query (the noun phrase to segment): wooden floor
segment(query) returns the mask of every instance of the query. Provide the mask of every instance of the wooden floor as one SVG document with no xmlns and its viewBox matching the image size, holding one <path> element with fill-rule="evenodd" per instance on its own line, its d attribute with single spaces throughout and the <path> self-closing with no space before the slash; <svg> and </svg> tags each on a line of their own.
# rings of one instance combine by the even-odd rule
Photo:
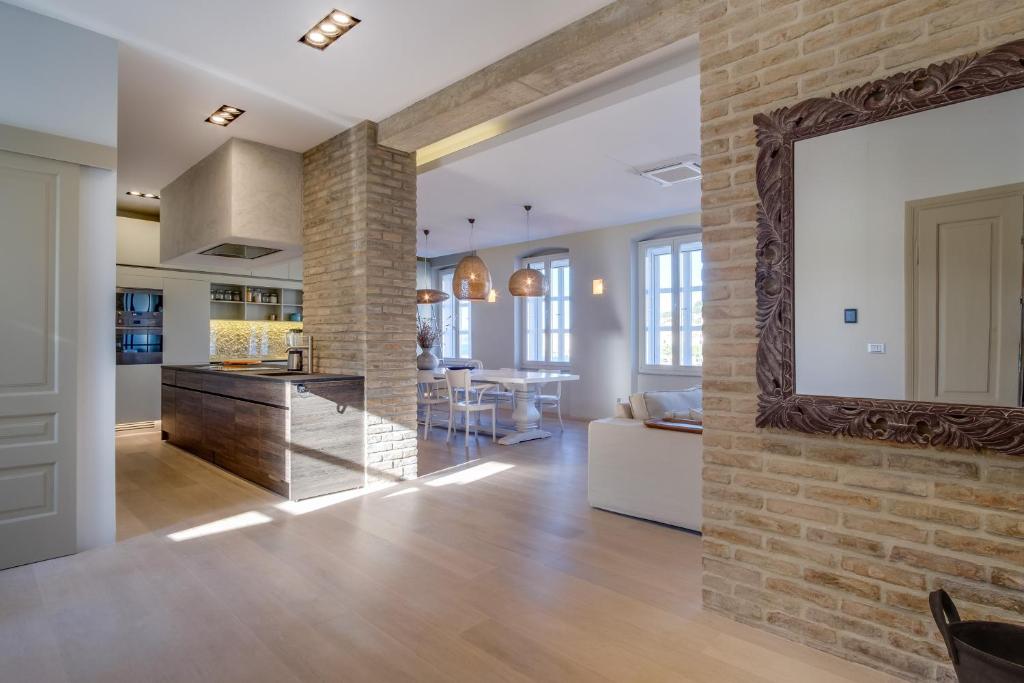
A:
<svg viewBox="0 0 1024 683">
<path fill-rule="evenodd" d="M 118 543 L 112 547 L 0 572 L 0 679 L 5 683 L 67 681 L 704 681 L 716 683 L 886 681 L 890 678 L 701 611 L 699 538 L 682 531 L 591 509 L 586 504 L 585 424 L 571 423 L 563 436 L 513 447 L 494 446 L 485 438 L 471 448 L 469 465 L 359 496 L 345 494 L 293 505 L 161 443 L 153 434 L 118 439 Z M 424 461 L 440 464 L 466 460 L 461 434 L 450 450 L 439 432 L 421 444 Z"/>
</svg>

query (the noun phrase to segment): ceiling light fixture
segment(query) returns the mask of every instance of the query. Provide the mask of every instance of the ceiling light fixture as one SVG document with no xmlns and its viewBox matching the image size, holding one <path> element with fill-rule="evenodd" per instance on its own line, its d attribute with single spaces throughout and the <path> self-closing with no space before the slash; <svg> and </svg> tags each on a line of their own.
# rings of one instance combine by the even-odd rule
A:
<svg viewBox="0 0 1024 683">
<path fill-rule="evenodd" d="M 324 50 L 343 35 L 359 24 L 361 20 L 339 10 L 334 9 L 319 21 L 300 38 L 299 42 L 319 50 Z"/>
<path fill-rule="evenodd" d="M 478 255 L 470 254 L 460 260 L 456 267 L 453 278 L 453 289 L 455 297 L 460 300 L 477 301 L 485 301 L 492 288 L 492 281 L 490 273 L 484 261 Z M 470 250 L 473 250 L 473 230 L 476 218 L 469 218 L 470 232 Z"/>
<path fill-rule="evenodd" d="M 245 113 L 245 111 L 236 107 L 227 105 L 222 105 L 207 118 L 206 122 L 223 127 L 228 125 Z"/>
<path fill-rule="evenodd" d="M 154 193 L 145 193 L 137 191 L 131 190 L 133 191 L 128 191 L 124 194 L 134 197 L 159 200 L 160 196 Z"/>
<path fill-rule="evenodd" d="M 548 284 L 543 272 L 528 267 L 524 267 L 515 271 L 511 276 L 508 283 L 508 288 L 511 295 L 518 297 L 544 297 L 548 291 Z M 526 213 L 526 222 L 527 242 L 530 242 L 530 217 L 531 205 L 523 205 Z"/>
<path fill-rule="evenodd" d="M 434 304 L 443 302 L 449 299 L 449 295 L 443 291 L 435 289 L 429 287 L 429 270 L 428 251 L 429 229 L 424 229 L 423 234 L 425 235 L 424 262 L 428 287 L 424 288 L 418 288 L 416 291 L 416 300 L 417 304 Z M 417 271 L 419 271 L 419 261 L 417 258 Z M 417 278 L 419 279 L 419 273 L 417 272 Z"/>
</svg>

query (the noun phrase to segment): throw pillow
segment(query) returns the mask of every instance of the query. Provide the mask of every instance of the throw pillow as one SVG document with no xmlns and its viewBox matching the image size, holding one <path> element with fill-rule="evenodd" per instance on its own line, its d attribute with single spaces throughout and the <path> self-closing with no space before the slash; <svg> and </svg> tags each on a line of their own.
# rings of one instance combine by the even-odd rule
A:
<svg viewBox="0 0 1024 683">
<path fill-rule="evenodd" d="M 633 412 L 630 403 L 628 401 L 617 400 L 614 413 L 614 417 L 618 418 L 633 419 Z"/>
</svg>

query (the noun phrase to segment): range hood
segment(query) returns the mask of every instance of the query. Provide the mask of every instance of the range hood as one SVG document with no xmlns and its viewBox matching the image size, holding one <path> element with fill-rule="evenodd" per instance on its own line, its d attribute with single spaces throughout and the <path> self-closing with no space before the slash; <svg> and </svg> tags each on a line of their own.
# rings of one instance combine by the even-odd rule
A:
<svg viewBox="0 0 1024 683">
<path fill-rule="evenodd" d="M 237 266 L 246 259 L 254 265 L 267 265 L 293 259 L 302 255 L 302 157 L 299 153 L 233 137 L 161 190 L 161 224 L 160 259 L 162 264 L 191 266 L 211 270 L 221 267 Z"/>
</svg>

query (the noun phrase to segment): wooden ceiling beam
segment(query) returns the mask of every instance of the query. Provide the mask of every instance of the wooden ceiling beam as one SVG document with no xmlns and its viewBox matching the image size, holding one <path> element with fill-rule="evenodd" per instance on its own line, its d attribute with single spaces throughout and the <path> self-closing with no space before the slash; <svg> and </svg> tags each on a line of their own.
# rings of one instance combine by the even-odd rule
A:
<svg viewBox="0 0 1024 683">
<path fill-rule="evenodd" d="M 411 152 L 493 119 L 697 33 L 700 0 L 617 0 L 581 19 L 397 112 L 379 124 L 379 143 L 384 146 Z"/>
</svg>

